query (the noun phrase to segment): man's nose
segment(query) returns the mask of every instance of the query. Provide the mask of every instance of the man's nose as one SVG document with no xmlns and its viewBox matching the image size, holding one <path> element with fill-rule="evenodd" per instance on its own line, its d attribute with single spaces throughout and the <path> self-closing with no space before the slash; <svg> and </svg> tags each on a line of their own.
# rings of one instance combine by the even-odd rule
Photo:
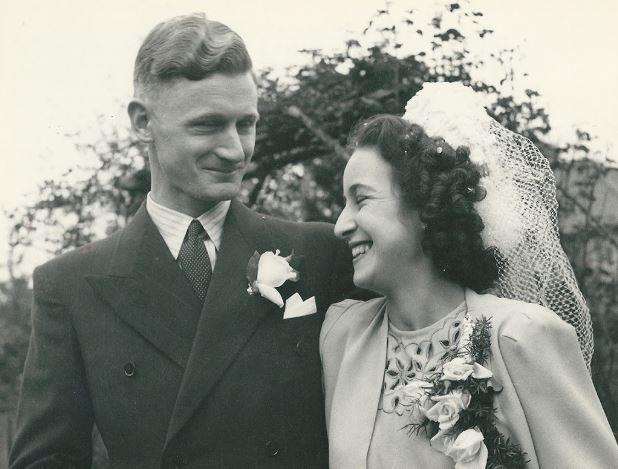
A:
<svg viewBox="0 0 618 469">
<path fill-rule="evenodd" d="M 337 237 L 341 239 L 345 239 L 351 236 L 352 232 L 356 229 L 356 224 L 353 218 L 347 205 L 346 205 L 337 220 L 334 228 L 334 232 Z"/>
<path fill-rule="evenodd" d="M 217 148 L 217 155 L 222 159 L 232 162 L 239 162 L 244 161 L 245 155 L 239 134 L 235 127 L 230 127 L 224 134 Z"/>
</svg>

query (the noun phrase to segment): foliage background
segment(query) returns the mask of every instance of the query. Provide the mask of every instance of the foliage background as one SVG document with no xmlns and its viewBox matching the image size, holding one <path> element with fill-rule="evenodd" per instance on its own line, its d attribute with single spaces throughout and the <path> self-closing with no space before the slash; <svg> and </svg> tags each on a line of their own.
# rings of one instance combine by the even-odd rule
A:
<svg viewBox="0 0 618 469">
<path fill-rule="evenodd" d="M 290 219 L 334 221 L 342 207 L 340 180 L 347 156 L 344 148 L 349 131 L 358 120 L 379 113 L 402 114 L 406 101 L 417 92 L 425 81 L 461 81 L 486 94 L 489 112 L 506 127 L 531 139 L 550 161 L 558 181 L 562 241 L 591 310 L 595 335 L 595 353 L 592 364 L 593 381 L 615 433 L 618 429 L 617 359 L 618 335 L 618 268 L 618 217 L 612 207 L 617 200 L 618 173 L 603 157 L 590 151 L 591 136 L 582 129 L 570 144 L 558 146 L 546 142 L 552 119 L 538 103 L 539 93 L 517 87 L 524 72 L 515 68 L 517 49 L 500 50 L 482 59 L 471 46 L 471 39 L 491 42 L 492 28 L 484 23 L 483 14 L 466 4 L 451 3 L 439 14 L 425 21 L 416 11 L 408 11 L 404 17 L 394 16 L 387 8 L 377 11 L 359 37 L 349 39 L 338 52 L 305 51 L 308 61 L 303 65 L 290 68 L 285 76 L 262 70 L 260 78 L 260 120 L 254 158 L 246 177 L 242 199 L 257 210 Z M 43 182 L 37 202 L 9 214 L 13 228 L 10 241 L 9 281 L 0 285 L 0 415 L 0 441 L 11 440 L 12 420 L 29 333 L 30 280 L 19 275 L 19 267 L 34 244 L 54 254 L 91 242 L 125 225 L 144 198 L 150 184 L 146 152 L 126 129 L 110 128 L 102 118 L 99 139 L 85 142 L 74 136 L 75 144 L 88 162 L 69 171 L 63 178 Z M 419 39 L 413 52 L 400 40 L 402 33 L 412 31 Z M 497 79 L 488 80 L 484 72 L 489 67 L 500 72 Z"/>
</svg>

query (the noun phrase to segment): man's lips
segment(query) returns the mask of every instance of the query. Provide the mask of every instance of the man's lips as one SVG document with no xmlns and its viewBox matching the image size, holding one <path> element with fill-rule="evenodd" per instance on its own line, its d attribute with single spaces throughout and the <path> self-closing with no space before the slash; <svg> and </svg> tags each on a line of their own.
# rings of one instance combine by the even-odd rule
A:
<svg viewBox="0 0 618 469">
<path fill-rule="evenodd" d="M 229 168 L 211 167 L 199 167 L 200 170 L 225 174 L 232 174 L 237 172 L 243 169 L 243 166 L 238 166 Z"/>
</svg>

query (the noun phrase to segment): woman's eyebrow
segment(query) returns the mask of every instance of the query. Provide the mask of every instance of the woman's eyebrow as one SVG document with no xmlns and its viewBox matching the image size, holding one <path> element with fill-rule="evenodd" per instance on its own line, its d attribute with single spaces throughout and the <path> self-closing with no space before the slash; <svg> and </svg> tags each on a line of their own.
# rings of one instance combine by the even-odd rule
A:
<svg viewBox="0 0 618 469">
<path fill-rule="evenodd" d="M 356 194 L 357 191 L 362 189 L 367 190 L 371 190 L 371 187 L 363 183 L 355 183 L 351 185 L 349 191 L 352 194 Z"/>
</svg>

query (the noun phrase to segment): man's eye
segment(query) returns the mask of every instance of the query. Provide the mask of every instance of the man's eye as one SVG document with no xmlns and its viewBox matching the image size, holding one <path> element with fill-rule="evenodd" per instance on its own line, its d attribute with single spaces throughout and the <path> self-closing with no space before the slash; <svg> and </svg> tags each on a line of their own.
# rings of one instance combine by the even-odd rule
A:
<svg viewBox="0 0 618 469">
<path fill-rule="evenodd" d="M 256 123 L 255 121 L 251 119 L 252 120 L 245 120 L 238 122 L 238 125 L 237 125 L 239 129 L 248 130 L 250 130 L 254 128 Z"/>
<path fill-rule="evenodd" d="M 368 199 L 368 197 L 366 196 L 357 196 L 356 199 L 356 203 L 357 205 L 361 205 L 362 203 Z"/>
<path fill-rule="evenodd" d="M 224 121 L 214 120 L 205 120 L 203 121 L 199 121 L 194 123 L 194 127 L 198 129 L 217 129 L 221 128 L 225 126 L 225 122 Z"/>
</svg>

